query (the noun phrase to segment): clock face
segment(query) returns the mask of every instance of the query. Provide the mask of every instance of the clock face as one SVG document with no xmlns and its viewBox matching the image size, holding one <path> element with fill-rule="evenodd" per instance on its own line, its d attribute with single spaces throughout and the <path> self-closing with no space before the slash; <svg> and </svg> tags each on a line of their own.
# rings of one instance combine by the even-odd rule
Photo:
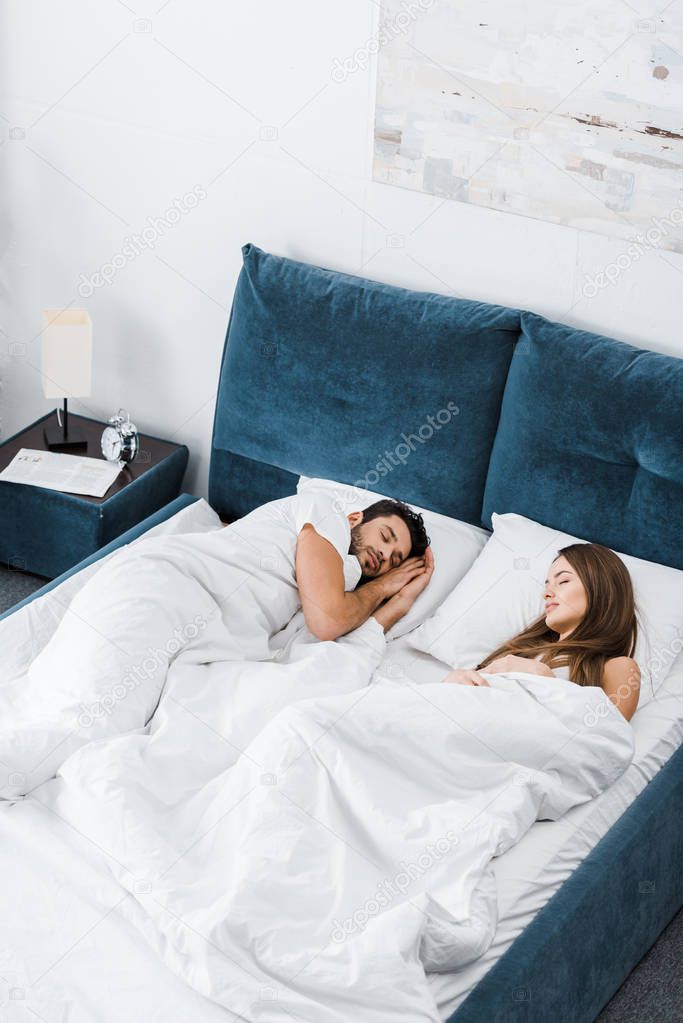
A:
<svg viewBox="0 0 683 1023">
<path fill-rule="evenodd" d="M 120 459 L 122 444 L 120 435 L 117 430 L 112 427 L 106 427 L 102 435 L 101 444 L 102 455 L 108 460 L 113 461 L 119 461 Z"/>
</svg>

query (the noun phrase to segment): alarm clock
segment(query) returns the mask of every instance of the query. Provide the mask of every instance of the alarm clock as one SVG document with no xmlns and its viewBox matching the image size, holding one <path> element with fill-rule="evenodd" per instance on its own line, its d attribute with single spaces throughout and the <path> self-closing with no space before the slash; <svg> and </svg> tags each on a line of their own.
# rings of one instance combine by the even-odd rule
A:
<svg viewBox="0 0 683 1023">
<path fill-rule="evenodd" d="M 104 429 L 101 440 L 101 450 L 104 458 L 110 461 L 127 463 L 133 461 L 139 450 L 139 437 L 136 426 L 130 422 L 129 413 L 124 409 L 120 408 L 117 413 L 108 420 L 111 425 Z"/>
</svg>

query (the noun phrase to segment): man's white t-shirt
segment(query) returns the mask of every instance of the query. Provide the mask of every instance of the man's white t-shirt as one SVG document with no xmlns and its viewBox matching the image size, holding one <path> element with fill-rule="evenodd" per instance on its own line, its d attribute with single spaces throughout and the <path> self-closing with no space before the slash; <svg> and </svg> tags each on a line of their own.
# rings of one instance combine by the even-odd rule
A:
<svg viewBox="0 0 683 1023">
<path fill-rule="evenodd" d="M 337 508 L 334 500 L 325 494 L 303 493 L 292 498 L 291 513 L 296 536 L 295 543 L 302 528 L 308 523 L 312 524 L 318 534 L 330 542 L 341 556 L 346 591 L 354 590 L 363 575 L 358 557 L 349 553 L 351 538 L 351 528 L 346 514 Z"/>
<path fill-rule="evenodd" d="M 234 591 L 234 601 L 228 592 L 221 603 L 224 610 L 224 620 L 238 620 L 242 612 L 247 588 L 256 599 L 269 637 L 283 629 L 301 606 L 295 571 L 296 548 L 299 533 L 306 523 L 311 523 L 318 534 L 329 541 L 342 558 L 345 591 L 353 590 L 361 579 L 362 571 L 357 556 L 348 554 L 351 536 L 350 524 L 344 512 L 339 510 L 331 496 L 324 494 L 304 493 L 271 502 L 258 508 L 221 531 L 220 543 L 231 550 L 229 558 L 243 580 Z M 244 572 L 250 577 L 245 581 Z"/>
</svg>

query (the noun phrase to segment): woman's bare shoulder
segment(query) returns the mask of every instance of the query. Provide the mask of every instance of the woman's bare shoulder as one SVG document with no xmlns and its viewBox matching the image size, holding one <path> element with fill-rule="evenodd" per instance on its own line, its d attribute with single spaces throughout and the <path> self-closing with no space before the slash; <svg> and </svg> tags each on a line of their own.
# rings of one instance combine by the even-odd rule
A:
<svg viewBox="0 0 683 1023">
<path fill-rule="evenodd" d="M 638 664 L 633 658 L 626 656 L 622 656 L 608 659 L 605 663 L 603 671 L 604 675 L 608 675 L 614 677 L 619 676 L 632 675 L 640 679 L 640 669 Z"/>
<path fill-rule="evenodd" d="M 640 689 L 640 670 L 638 664 L 633 658 L 626 656 L 607 659 L 603 670 L 602 687 L 607 694 L 627 720 L 631 719 L 637 708 Z"/>
</svg>

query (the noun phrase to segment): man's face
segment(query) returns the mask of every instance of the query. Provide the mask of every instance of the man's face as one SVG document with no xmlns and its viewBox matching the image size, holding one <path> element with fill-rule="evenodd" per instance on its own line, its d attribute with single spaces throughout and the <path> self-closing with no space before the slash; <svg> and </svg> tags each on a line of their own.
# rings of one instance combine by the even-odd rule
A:
<svg viewBox="0 0 683 1023">
<path fill-rule="evenodd" d="M 366 523 L 362 523 L 362 513 L 356 512 L 348 516 L 351 527 L 351 541 L 349 553 L 356 555 L 360 563 L 363 578 L 374 578 L 401 564 L 409 556 L 412 545 L 410 533 L 406 523 L 398 516 L 393 515 L 374 518 Z"/>
</svg>

